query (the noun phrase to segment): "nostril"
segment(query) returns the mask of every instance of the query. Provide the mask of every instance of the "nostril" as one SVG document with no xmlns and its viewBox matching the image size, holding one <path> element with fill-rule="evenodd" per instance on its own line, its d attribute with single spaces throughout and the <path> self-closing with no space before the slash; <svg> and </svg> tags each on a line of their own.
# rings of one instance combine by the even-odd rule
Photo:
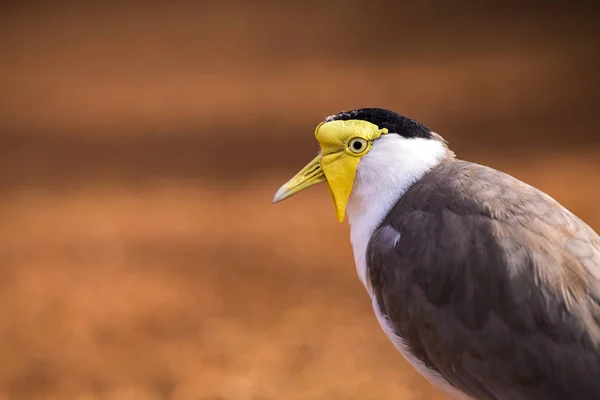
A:
<svg viewBox="0 0 600 400">
<path fill-rule="evenodd" d="M 318 165 L 316 166 L 312 169 L 308 171 L 303 175 L 306 176 L 307 176 L 312 174 L 320 169 L 320 166 Z"/>
</svg>

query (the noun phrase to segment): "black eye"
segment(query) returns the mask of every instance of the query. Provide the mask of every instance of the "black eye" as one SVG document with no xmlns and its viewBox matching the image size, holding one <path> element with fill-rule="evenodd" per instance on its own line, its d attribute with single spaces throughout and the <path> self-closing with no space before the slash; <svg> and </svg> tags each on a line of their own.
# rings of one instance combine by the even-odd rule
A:
<svg viewBox="0 0 600 400">
<path fill-rule="evenodd" d="M 354 152 L 355 153 L 360 153 L 364 151 L 366 149 L 367 145 L 367 141 L 361 138 L 355 138 L 350 141 L 349 146 L 350 150 Z"/>
</svg>

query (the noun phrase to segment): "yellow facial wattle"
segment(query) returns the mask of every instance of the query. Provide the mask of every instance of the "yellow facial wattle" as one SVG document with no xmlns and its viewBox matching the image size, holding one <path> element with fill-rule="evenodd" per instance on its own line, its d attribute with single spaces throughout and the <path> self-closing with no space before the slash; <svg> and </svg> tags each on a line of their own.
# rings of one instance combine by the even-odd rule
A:
<svg viewBox="0 0 600 400">
<path fill-rule="evenodd" d="M 369 152 L 375 139 L 388 132 L 386 128 L 380 129 L 377 125 L 361 120 L 336 120 L 319 124 L 315 131 L 315 136 L 321 147 L 321 153 L 291 179 L 280 188 L 273 199 L 273 203 L 281 201 L 316 183 L 327 181 L 334 204 L 338 221 L 343 221 L 348 200 L 353 188 L 356 172 L 360 159 Z"/>
</svg>

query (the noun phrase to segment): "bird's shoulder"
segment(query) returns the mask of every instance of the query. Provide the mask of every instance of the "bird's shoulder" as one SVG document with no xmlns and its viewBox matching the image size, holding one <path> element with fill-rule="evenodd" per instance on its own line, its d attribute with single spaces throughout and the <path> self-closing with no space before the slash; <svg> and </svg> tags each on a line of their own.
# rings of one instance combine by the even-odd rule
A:
<svg viewBox="0 0 600 400">
<path fill-rule="evenodd" d="M 592 229 L 546 194 L 508 175 L 490 168 L 452 159 L 437 167 L 409 189 L 372 236 L 367 251 L 368 276 L 378 305 L 393 327 L 420 360 L 475 397 L 490 399 L 502 397 L 519 399 L 547 393 L 564 394 L 565 387 L 571 387 L 570 394 L 579 395 L 588 389 L 600 397 L 600 383 L 584 376 L 600 375 L 600 239 Z"/>
</svg>

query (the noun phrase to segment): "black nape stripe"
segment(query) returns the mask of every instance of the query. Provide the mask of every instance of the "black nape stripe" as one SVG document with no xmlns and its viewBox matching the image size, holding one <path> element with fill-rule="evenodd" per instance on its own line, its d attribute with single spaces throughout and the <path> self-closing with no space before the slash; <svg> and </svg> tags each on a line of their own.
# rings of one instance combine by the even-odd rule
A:
<svg viewBox="0 0 600 400">
<path fill-rule="evenodd" d="M 345 112 L 341 112 L 335 115 L 328 117 L 325 122 L 340 120 L 363 120 L 376 125 L 380 128 L 387 128 L 389 133 L 395 133 L 407 138 L 424 138 L 428 139 L 433 138 L 431 130 L 417 121 L 411 119 L 389 110 L 378 108 L 362 108 Z"/>
</svg>

